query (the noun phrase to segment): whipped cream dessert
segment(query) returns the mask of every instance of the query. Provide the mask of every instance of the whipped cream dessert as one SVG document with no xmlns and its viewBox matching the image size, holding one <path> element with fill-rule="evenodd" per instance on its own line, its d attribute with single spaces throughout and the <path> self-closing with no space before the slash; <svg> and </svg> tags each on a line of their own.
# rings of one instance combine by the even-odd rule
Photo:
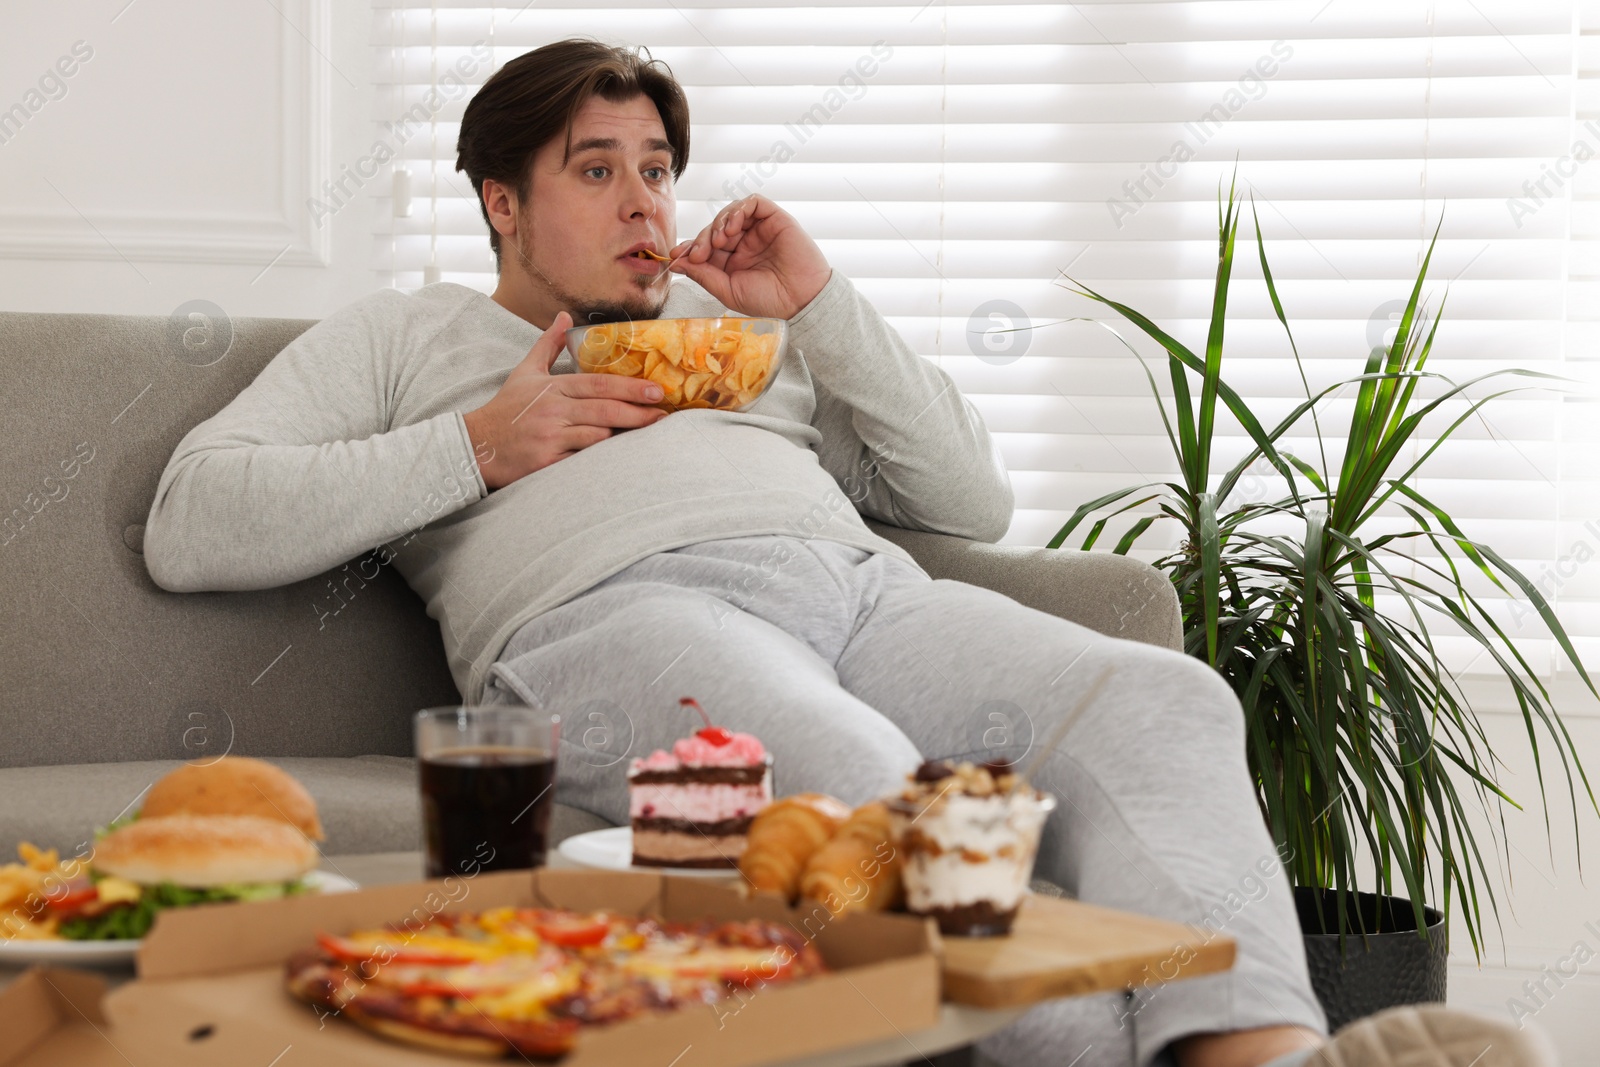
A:
<svg viewBox="0 0 1600 1067">
<path fill-rule="evenodd" d="M 747 831 L 755 813 L 772 801 L 771 758 L 760 740 L 749 734 L 731 732 L 718 727 L 709 727 L 674 743 L 671 753 L 659 749 L 644 758 L 633 758 L 628 769 L 633 858 L 635 865 L 689 867 L 736 867 L 745 845 Z"/>
<path fill-rule="evenodd" d="M 1032 788 L 1006 765 L 927 761 L 909 778 L 906 788 L 888 803 L 894 821 L 896 845 L 901 854 L 907 911 L 936 918 L 943 934 L 982 936 L 1008 933 L 1028 889 L 1042 827 L 1056 800 Z"/>
</svg>

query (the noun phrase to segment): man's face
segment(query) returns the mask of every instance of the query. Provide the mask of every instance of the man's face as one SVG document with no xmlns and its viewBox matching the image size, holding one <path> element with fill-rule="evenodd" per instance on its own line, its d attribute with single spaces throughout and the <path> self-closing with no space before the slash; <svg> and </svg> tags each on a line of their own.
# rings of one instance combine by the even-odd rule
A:
<svg viewBox="0 0 1600 1067">
<path fill-rule="evenodd" d="M 541 148 L 534 157 L 528 202 L 520 206 L 516 236 L 502 241 L 504 269 L 522 269 L 535 302 L 546 305 L 551 315 L 562 309 L 572 313 L 574 325 L 659 317 L 671 278 L 662 264 L 624 254 L 642 241 L 663 256 L 676 242 L 671 149 L 654 103 L 642 95 L 620 104 L 592 96 L 573 119 L 571 156 L 563 167 L 564 138 L 558 136 Z"/>
</svg>

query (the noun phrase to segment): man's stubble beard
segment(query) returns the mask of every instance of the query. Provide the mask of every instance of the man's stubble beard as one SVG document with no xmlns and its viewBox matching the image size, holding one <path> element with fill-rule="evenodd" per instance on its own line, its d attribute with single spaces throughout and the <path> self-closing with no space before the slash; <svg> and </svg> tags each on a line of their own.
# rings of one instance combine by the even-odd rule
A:
<svg viewBox="0 0 1600 1067">
<path fill-rule="evenodd" d="M 519 226 L 515 248 L 524 267 L 530 274 L 542 280 L 560 308 L 569 312 L 575 327 L 614 322 L 659 319 L 665 303 L 665 296 L 650 292 L 659 276 L 637 275 L 634 282 L 640 291 L 638 300 L 598 300 L 573 293 L 548 275 L 534 263 L 531 253 L 531 219 L 523 218 L 524 225 Z"/>
</svg>

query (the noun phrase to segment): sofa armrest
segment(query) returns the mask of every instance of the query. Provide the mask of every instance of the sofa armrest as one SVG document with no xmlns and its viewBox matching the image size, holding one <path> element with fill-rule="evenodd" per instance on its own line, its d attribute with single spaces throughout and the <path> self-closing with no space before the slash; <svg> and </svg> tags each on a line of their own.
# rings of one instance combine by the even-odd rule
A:
<svg viewBox="0 0 1600 1067">
<path fill-rule="evenodd" d="M 877 534 L 903 547 L 934 579 L 951 579 L 997 591 L 1023 604 L 1108 635 L 1182 650 L 1182 631 L 1178 597 L 1170 581 L 1156 569 L 1140 561 L 1111 553 L 988 544 L 947 535 L 901 529 L 869 519 L 866 524 Z"/>
</svg>

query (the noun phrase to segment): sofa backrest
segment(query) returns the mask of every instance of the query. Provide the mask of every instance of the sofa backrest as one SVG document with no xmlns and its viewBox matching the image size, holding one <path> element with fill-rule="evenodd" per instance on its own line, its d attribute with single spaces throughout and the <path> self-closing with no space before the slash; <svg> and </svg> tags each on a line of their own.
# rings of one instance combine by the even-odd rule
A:
<svg viewBox="0 0 1600 1067">
<path fill-rule="evenodd" d="M 248 593 L 170 594 L 152 584 L 141 557 L 143 528 L 160 474 L 181 436 L 234 397 L 287 343 L 314 324 L 310 320 L 226 319 L 213 307 L 173 317 L 0 313 L 0 666 L 0 766 L 202 757 L 224 753 L 289 756 L 411 754 L 410 712 L 459 700 L 446 664 L 437 627 L 394 569 L 359 562 L 289 587 Z"/>
</svg>

